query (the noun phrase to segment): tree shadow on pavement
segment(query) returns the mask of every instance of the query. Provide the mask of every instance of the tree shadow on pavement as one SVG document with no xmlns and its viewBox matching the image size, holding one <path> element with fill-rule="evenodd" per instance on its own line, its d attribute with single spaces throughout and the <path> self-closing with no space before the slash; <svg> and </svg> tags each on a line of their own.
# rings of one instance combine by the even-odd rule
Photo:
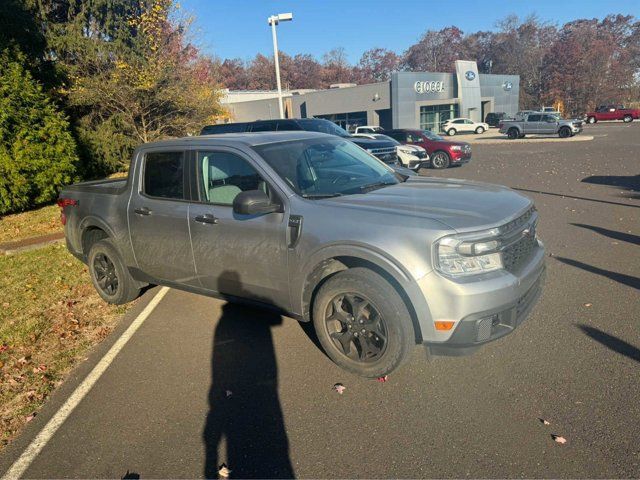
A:
<svg viewBox="0 0 640 480">
<path fill-rule="evenodd" d="M 588 326 L 580 323 L 578 326 L 586 335 L 614 351 L 620 354 L 628 357 L 640 363 L 640 349 L 620 339 L 594 327 Z"/>
<path fill-rule="evenodd" d="M 209 409 L 203 434 L 206 452 L 205 478 L 218 478 L 219 465 L 225 462 L 233 478 L 293 478 L 294 474 L 289 455 L 289 446 L 277 389 L 278 385 L 277 365 L 271 329 L 282 324 L 282 317 L 276 313 L 227 302 L 222 309 L 222 315 L 215 329 L 211 367 L 212 380 L 209 395 Z M 234 272 L 225 272 L 219 277 L 240 284 L 238 275 Z M 226 443 L 226 459 L 220 461 L 218 451 L 223 439 Z"/>
<path fill-rule="evenodd" d="M 581 182 L 586 183 L 609 186 L 628 191 L 633 193 L 619 195 L 621 198 L 640 199 L 640 175 L 623 176 L 603 175 L 596 175 L 594 176 L 585 177 Z"/>
<path fill-rule="evenodd" d="M 620 232 L 600 227 L 590 225 L 575 223 L 570 224 L 585 229 L 591 230 L 604 236 L 636 245 L 640 245 L 640 236 L 635 235 L 623 232 Z"/>
<path fill-rule="evenodd" d="M 600 275 L 635 289 L 640 290 L 640 278 L 600 268 L 572 259 L 561 257 L 552 257 L 561 262 L 584 270 L 593 273 Z"/>
</svg>

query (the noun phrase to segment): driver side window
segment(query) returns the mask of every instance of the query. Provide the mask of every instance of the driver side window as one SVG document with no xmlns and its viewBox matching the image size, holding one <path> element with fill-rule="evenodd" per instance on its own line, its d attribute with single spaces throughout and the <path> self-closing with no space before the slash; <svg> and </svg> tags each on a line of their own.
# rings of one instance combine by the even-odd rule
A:
<svg viewBox="0 0 640 480">
<path fill-rule="evenodd" d="M 217 151 L 198 152 L 197 163 L 200 175 L 201 200 L 211 204 L 231 206 L 236 196 L 243 191 L 256 190 L 262 190 L 269 196 L 269 189 L 267 184 L 253 167 L 244 159 L 232 153 Z"/>
</svg>

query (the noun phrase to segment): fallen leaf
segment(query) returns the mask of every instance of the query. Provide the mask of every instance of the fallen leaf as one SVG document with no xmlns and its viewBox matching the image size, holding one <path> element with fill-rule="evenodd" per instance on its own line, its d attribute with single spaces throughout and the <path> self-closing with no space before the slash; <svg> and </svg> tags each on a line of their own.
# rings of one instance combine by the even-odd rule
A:
<svg viewBox="0 0 640 480">
<path fill-rule="evenodd" d="M 4 352 L 5 351 L 9 348 L 9 346 L 5 344 L 1 344 L 3 345 L 0 345 L 0 353 Z"/>
<path fill-rule="evenodd" d="M 550 425 L 550 422 L 545 419 L 541 418 L 538 418 L 538 419 L 542 424 L 546 425 Z"/>
<path fill-rule="evenodd" d="M 585 303 L 584 306 L 588 308 L 592 306 L 592 303 Z"/>
<path fill-rule="evenodd" d="M 558 435 L 552 434 L 551 436 L 554 441 L 558 443 L 563 444 L 567 443 L 567 440 L 563 437 Z"/>
<path fill-rule="evenodd" d="M 339 383 L 337 383 L 333 386 L 333 390 L 337 391 L 341 396 L 346 389 L 346 388 L 343 384 Z"/>
<path fill-rule="evenodd" d="M 229 478 L 230 475 L 232 471 L 223 463 L 224 464 L 220 465 L 218 472 L 219 476 L 223 478 Z"/>
<path fill-rule="evenodd" d="M 378 382 L 383 383 L 387 381 L 388 380 L 388 376 L 386 374 L 385 376 L 379 377 L 377 379 Z"/>
<path fill-rule="evenodd" d="M 35 412 L 25 418 L 25 422 L 27 423 L 31 421 L 37 414 Z"/>
</svg>

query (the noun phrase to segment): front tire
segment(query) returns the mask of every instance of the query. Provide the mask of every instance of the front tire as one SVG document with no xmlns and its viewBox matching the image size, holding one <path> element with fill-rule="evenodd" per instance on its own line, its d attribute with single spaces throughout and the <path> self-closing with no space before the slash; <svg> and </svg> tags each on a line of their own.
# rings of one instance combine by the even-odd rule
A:
<svg viewBox="0 0 640 480">
<path fill-rule="evenodd" d="M 431 158 L 431 164 L 432 168 L 437 169 L 447 169 L 450 164 L 450 157 L 446 152 L 442 151 L 436 151 Z"/>
<path fill-rule="evenodd" d="M 566 138 L 570 137 L 572 132 L 571 131 L 568 127 L 563 127 L 559 130 L 559 132 L 558 134 L 560 138 Z"/>
<path fill-rule="evenodd" d="M 587 122 L 587 123 L 591 124 L 595 124 L 597 121 L 597 119 L 595 117 L 592 116 L 588 117 Z"/>
<path fill-rule="evenodd" d="M 381 276 L 366 268 L 354 268 L 337 273 L 324 283 L 316 295 L 313 306 L 313 321 L 316 333 L 327 355 L 339 366 L 362 377 L 377 378 L 391 373 L 405 361 L 415 344 L 415 337 L 412 320 L 406 305 L 394 287 Z"/>
<path fill-rule="evenodd" d="M 478 127 L 475 131 L 476 134 L 480 134 L 484 133 L 485 129 L 482 127 Z"/>
<path fill-rule="evenodd" d="M 447 129 L 447 135 L 450 136 L 455 136 L 457 132 L 456 129 L 452 128 L 451 127 L 448 131 Z"/>
<path fill-rule="evenodd" d="M 139 296 L 140 292 L 140 285 L 132 278 L 124 264 L 119 253 L 110 239 L 102 239 L 91 246 L 88 257 L 88 266 L 92 282 L 100 297 L 108 303 L 119 305 L 130 302 Z"/>
<path fill-rule="evenodd" d="M 512 140 L 516 139 L 518 138 L 520 134 L 517 128 L 510 128 L 507 133 L 508 138 Z"/>
<path fill-rule="evenodd" d="M 623 122 L 625 123 L 629 123 L 633 121 L 633 117 L 630 115 L 625 115 L 623 118 Z"/>
</svg>

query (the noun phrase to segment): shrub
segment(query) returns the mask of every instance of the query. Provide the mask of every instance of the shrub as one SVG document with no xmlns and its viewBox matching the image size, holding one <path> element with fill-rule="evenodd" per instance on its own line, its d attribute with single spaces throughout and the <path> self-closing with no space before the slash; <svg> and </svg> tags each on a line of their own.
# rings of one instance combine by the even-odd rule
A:
<svg viewBox="0 0 640 480">
<path fill-rule="evenodd" d="M 76 171 L 78 160 L 75 142 L 70 132 L 67 119 L 48 98 L 40 86 L 23 66 L 25 59 L 11 56 L 5 51 L 0 53 L 0 214 L 22 210 L 52 201 L 57 195 L 60 187 L 77 180 Z"/>
</svg>

